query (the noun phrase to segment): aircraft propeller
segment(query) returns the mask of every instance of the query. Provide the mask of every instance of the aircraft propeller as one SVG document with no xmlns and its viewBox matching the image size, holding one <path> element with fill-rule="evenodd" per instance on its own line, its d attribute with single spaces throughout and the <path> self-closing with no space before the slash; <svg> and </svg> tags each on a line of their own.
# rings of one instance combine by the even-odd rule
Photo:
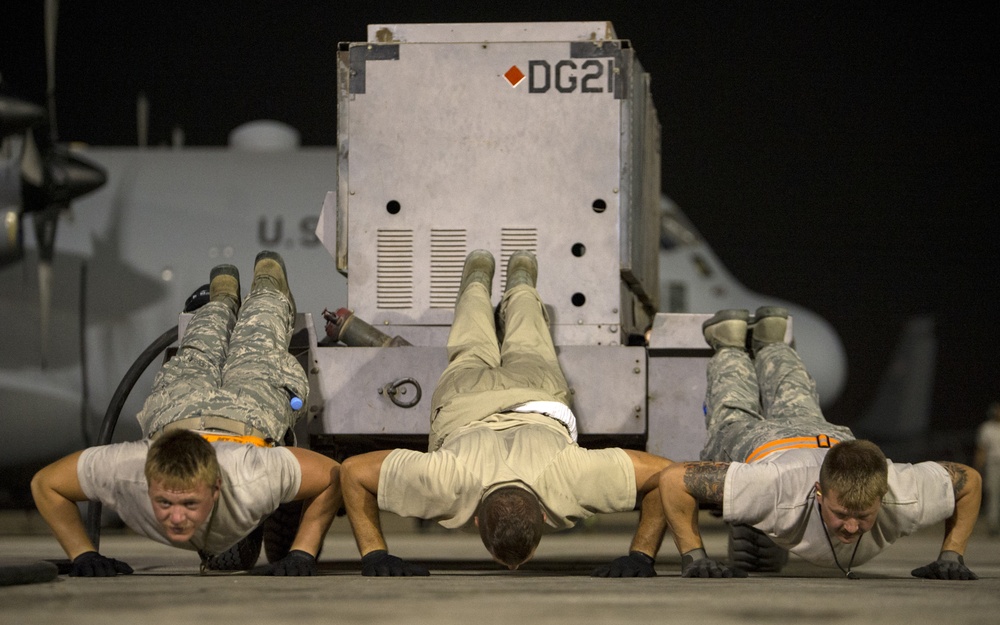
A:
<svg viewBox="0 0 1000 625">
<path fill-rule="evenodd" d="M 19 132 L 24 132 L 20 161 L 20 210 L 5 212 L 4 223 L 7 237 L 0 251 L 0 267 L 23 257 L 22 232 L 24 214 L 32 217 L 39 255 L 38 271 L 40 308 L 42 365 L 45 366 L 48 350 L 51 301 L 52 267 L 58 218 L 69 209 L 72 200 L 101 187 L 108 177 L 102 168 L 57 143 L 55 132 L 54 64 L 56 19 L 58 4 L 55 0 L 47 0 L 46 5 L 46 32 L 48 123 L 44 123 L 46 109 L 9 97 L 0 97 L 0 139 Z"/>
</svg>

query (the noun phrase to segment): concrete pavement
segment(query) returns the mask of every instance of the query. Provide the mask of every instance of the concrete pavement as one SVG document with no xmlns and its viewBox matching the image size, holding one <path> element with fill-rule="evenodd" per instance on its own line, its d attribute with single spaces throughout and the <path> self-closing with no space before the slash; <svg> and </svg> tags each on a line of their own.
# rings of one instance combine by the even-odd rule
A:
<svg viewBox="0 0 1000 625">
<path fill-rule="evenodd" d="M 657 578 L 610 580 L 588 577 L 594 566 L 626 553 L 635 516 L 613 514 L 583 529 L 544 537 L 534 562 L 513 574 L 491 563 L 476 534 L 438 530 L 421 531 L 409 520 L 387 518 L 384 525 L 392 554 L 427 563 L 433 575 L 427 578 L 391 579 L 362 577 L 346 518 L 337 518 L 320 559 L 321 575 L 313 578 L 271 578 L 222 573 L 199 576 L 197 555 L 157 544 L 124 531 L 104 530 L 101 551 L 132 564 L 136 574 L 107 579 L 60 578 L 53 582 L 0 588 L 0 623 L 142 624 L 213 623 L 338 623 L 477 624 L 566 623 L 854 623 L 873 620 L 887 625 L 996 623 L 1000 614 L 1000 543 L 978 528 L 966 557 L 968 565 L 982 578 L 975 582 L 943 582 L 911 578 L 909 570 L 935 559 L 943 530 L 936 527 L 899 542 L 875 560 L 856 569 L 864 579 L 849 581 L 838 571 L 820 569 L 793 558 L 781 574 L 757 575 L 745 580 L 695 580 L 679 578 L 679 559 L 668 539 L 657 562 Z M 0 526 L 0 563 L 24 563 L 63 556 L 59 547 L 32 513 L 4 513 Z M 726 531 L 716 519 L 704 518 L 706 545 L 711 555 L 722 556 L 726 550 Z"/>
</svg>

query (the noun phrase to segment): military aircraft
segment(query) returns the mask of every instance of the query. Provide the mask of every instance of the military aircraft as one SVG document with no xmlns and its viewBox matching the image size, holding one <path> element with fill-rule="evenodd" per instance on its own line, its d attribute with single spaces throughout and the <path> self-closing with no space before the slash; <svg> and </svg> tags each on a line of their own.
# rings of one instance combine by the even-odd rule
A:
<svg viewBox="0 0 1000 625">
<path fill-rule="evenodd" d="M 788 307 L 793 317 L 795 346 L 816 382 L 819 395 L 824 406 L 832 405 L 843 391 L 847 376 L 847 356 L 842 343 L 831 323 L 818 314 L 799 304 L 750 290 L 737 280 L 719 259 L 712 249 L 677 205 L 664 194 L 661 198 L 660 306 L 661 312 L 712 312 L 727 308 L 746 308 L 753 312 L 758 306 L 777 305 Z"/>
</svg>

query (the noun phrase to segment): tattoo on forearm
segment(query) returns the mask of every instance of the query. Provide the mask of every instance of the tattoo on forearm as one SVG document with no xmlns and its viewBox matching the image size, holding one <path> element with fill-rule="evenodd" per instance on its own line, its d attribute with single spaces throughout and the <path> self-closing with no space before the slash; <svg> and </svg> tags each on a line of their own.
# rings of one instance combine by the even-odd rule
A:
<svg viewBox="0 0 1000 625">
<path fill-rule="evenodd" d="M 956 496 L 965 488 L 968 478 L 966 467 L 963 465 L 951 462 L 942 461 L 937 463 L 942 466 L 949 472 L 953 485 Z"/>
<path fill-rule="evenodd" d="M 696 500 L 702 503 L 721 505 L 723 500 L 725 476 L 728 469 L 729 463 L 698 462 L 698 463 L 685 463 L 684 483 L 687 490 Z"/>
</svg>

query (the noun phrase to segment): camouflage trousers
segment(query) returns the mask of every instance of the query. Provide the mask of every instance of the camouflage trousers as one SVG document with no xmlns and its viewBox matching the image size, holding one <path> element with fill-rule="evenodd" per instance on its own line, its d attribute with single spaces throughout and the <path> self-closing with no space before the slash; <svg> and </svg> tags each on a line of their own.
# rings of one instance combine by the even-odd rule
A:
<svg viewBox="0 0 1000 625">
<path fill-rule="evenodd" d="M 763 444 L 788 437 L 825 435 L 841 441 L 854 439 L 849 428 L 828 423 L 821 412 L 815 384 L 798 355 L 791 347 L 783 343 L 776 343 L 761 349 L 752 361 L 746 350 L 730 348 L 719 349 L 710 360 L 707 370 L 707 385 L 705 407 L 708 438 L 700 459 L 725 462 L 742 462 L 756 449 Z"/>
<path fill-rule="evenodd" d="M 440 378 L 433 395 L 429 447 L 432 451 L 439 448 L 447 436 L 463 426 L 527 401 L 555 401 L 569 405 L 569 389 L 558 362 L 543 304 L 535 288 L 528 285 L 518 285 L 507 291 L 501 300 L 499 313 L 504 322 L 504 339 L 499 344 L 490 294 L 483 284 L 471 283 L 462 294 L 456 305 L 454 321 L 448 339 L 449 364 Z"/>
<path fill-rule="evenodd" d="M 196 311 L 188 325 L 176 355 L 165 363 L 155 378 L 152 390 L 137 418 L 145 437 L 150 436 L 169 424 L 182 419 L 202 417 L 220 417 L 240 423 L 264 433 L 265 437 L 280 441 L 286 432 L 304 412 L 308 403 L 308 379 L 301 365 L 288 351 L 294 320 L 290 303 L 282 293 L 268 288 L 259 288 L 251 293 L 242 306 L 238 316 L 227 304 L 217 301 L 208 303 Z M 303 408 L 293 412 L 289 402 L 291 393 L 303 399 Z"/>
</svg>

